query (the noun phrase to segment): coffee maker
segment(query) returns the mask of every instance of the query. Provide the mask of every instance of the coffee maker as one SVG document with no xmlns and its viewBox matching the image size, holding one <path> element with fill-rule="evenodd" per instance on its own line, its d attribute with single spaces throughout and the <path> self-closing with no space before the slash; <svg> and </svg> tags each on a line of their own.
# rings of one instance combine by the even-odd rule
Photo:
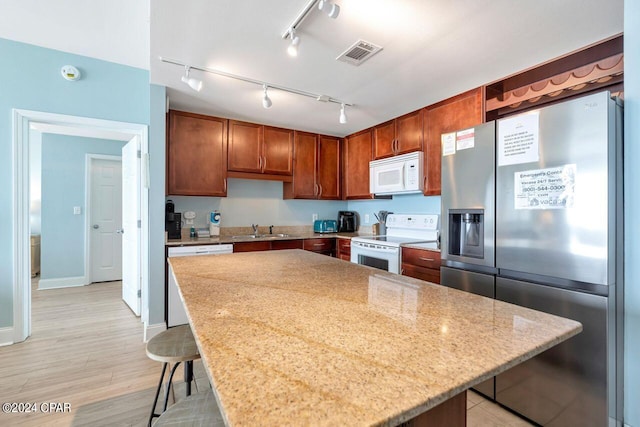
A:
<svg viewBox="0 0 640 427">
<path fill-rule="evenodd" d="M 165 230 L 167 233 L 167 239 L 181 239 L 181 213 L 174 212 L 174 204 L 171 200 L 167 200 L 165 210 Z"/>
<path fill-rule="evenodd" d="M 338 232 L 356 232 L 358 227 L 357 220 L 357 216 L 356 212 L 352 211 L 339 211 L 338 216 Z"/>
</svg>

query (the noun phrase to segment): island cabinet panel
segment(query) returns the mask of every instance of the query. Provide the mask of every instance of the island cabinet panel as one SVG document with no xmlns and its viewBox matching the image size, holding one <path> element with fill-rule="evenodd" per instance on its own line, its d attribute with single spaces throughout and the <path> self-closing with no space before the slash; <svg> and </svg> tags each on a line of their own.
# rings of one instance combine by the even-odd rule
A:
<svg viewBox="0 0 640 427">
<path fill-rule="evenodd" d="M 283 189 L 284 199 L 294 198 L 299 199 L 321 199 L 330 200 L 340 199 L 341 182 L 340 177 L 340 138 L 314 134 L 305 132 L 295 131 L 294 140 L 294 166 L 293 179 L 291 183 L 285 183 Z"/>
<path fill-rule="evenodd" d="M 330 256 L 335 256 L 335 238 L 316 238 L 314 239 L 308 239 L 304 240 L 303 249 L 309 251 L 318 253 Z"/>
<path fill-rule="evenodd" d="M 343 145 L 343 177 L 342 181 L 343 199 L 369 199 L 373 197 L 370 192 L 369 183 L 369 163 L 372 159 L 372 130 L 368 129 L 347 137 Z"/>
<path fill-rule="evenodd" d="M 440 282 L 440 273 L 441 257 L 439 252 L 421 249 L 402 247 L 402 273 L 403 275 L 420 279 L 439 284 Z"/>
<path fill-rule="evenodd" d="M 406 153 L 414 151 L 418 151 L 422 150 L 423 144 L 423 115 L 422 110 L 418 110 L 377 126 L 374 129 L 374 158 L 378 159 Z"/>
<path fill-rule="evenodd" d="M 346 261 L 350 261 L 351 249 L 351 240 L 346 238 L 338 238 L 336 243 L 337 245 L 337 257 L 341 259 Z"/>
<path fill-rule="evenodd" d="M 441 195 L 441 135 L 477 125 L 483 122 L 483 101 L 482 88 L 478 88 L 424 108 L 424 172 L 425 176 L 424 195 Z"/>
<path fill-rule="evenodd" d="M 229 120 L 228 153 L 228 168 L 230 177 L 276 179 L 274 176 L 291 176 L 293 164 L 293 130 L 272 127 L 251 123 Z M 245 174 L 254 174 L 253 176 Z"/>
<path fill-rule="evenodd" d="M 170 110 L 168 122 L 167 167 L 167 194 L 172 195 L 199 196 L 226 196 L 227 192 L 226 180 L 227 176 L 227 120 L 219 118 L 178 111 Z"/>
</svg>

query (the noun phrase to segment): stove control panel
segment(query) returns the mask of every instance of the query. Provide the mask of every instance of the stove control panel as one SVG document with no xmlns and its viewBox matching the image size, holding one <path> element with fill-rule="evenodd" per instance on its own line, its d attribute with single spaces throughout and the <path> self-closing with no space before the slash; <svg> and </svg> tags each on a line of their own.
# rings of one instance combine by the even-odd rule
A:
<svg viewBox="0 0 640 427">
<path fill-rule="evenodd" d="M 438 230 L 439 224 L 439 215 L 435 214 L 391 214 L 387 217 L 386 224 L 387 228 L 400 228 L 418 230 Z"/>
</svg>

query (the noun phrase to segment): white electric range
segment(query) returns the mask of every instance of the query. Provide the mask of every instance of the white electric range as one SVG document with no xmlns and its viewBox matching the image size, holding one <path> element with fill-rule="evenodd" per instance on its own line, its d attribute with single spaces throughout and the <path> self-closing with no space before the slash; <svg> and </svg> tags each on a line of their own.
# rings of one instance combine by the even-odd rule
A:
<svg viewBox="0 0 640 427">
<path fill-rule="evenodd" d="M 439 216 L 435 214 L 390 214 L 386 221 L 386 236 L 359 236 L 351 239 L 351 262 L 369 266 L 400 274 L 401 256 L 401 245 L 409 243 L 437 242 L 439 235 Z"/>
</svg>

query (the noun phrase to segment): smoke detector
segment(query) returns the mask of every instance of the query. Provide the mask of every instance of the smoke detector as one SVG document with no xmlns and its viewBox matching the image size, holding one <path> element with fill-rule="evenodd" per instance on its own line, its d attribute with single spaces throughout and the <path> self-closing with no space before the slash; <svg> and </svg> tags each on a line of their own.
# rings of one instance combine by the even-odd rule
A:
<svg viewBox="0 0 640 427">
<path fill-rule="evenodd" d="M 340 55 L 336 59 L 336 60 L 348 63 L 353 65 L 358 66 L 370 58 L 383 49 L 383 48 L 363 40 L 358 40 Z"/>
</svg>

